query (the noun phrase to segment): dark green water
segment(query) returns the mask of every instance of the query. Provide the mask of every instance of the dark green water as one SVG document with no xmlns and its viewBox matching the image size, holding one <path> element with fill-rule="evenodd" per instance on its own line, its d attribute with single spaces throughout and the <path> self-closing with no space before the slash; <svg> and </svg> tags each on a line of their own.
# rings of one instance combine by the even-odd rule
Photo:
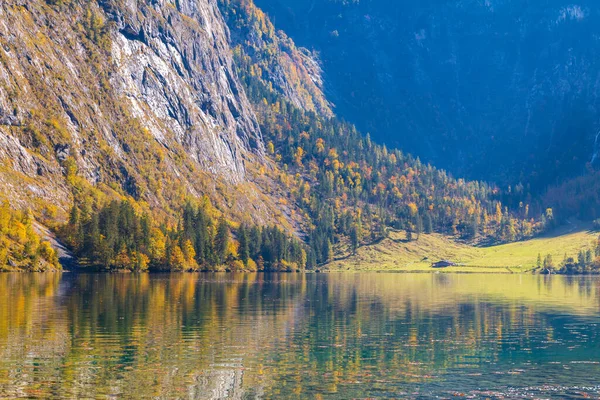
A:
<svg viewBox="0 0 600 400">
<path fill-rule="evenodd" d="M 73 274 L 0 274 L 0 398 L 28 397 L 47 398 L 176 398 L 191 399 L 300 398 L 331 399 L 380 398 L 600 398 L 600 279 L 501 275 L 371 274 L 298 275 L 220 274 L 127 275 Z"/>
</svg>

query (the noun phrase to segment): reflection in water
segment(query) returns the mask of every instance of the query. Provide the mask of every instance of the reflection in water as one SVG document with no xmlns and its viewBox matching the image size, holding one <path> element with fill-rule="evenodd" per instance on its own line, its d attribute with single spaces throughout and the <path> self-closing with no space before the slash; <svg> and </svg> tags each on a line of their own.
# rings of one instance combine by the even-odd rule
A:
<svg viewBox="0 0 600 400">
<path fill-rule="evenodd" d="M 485 397 L 524 397 L 599 396 L 600 356 L 600 281 L 595 278 L 550 277 L 519 275 L 335 274 L 167 274 L 163 275 L 79 274 L 1 274 L 0 287 L 0 397 L 145 397 L 207 399 L 230 398 L 330 398 L 466 396 Z"/>
</svg>

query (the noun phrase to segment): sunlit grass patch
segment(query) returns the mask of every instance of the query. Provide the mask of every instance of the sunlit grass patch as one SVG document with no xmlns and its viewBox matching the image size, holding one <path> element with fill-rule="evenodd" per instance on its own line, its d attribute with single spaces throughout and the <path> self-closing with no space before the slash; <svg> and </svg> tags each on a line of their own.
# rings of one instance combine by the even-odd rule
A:
<svg viewBox="0 0 600 400">
<path fill-rule="evenodd" d="M 510 273 L 527 272 L 536 267 L 538 253 L 543 257 L 549 253 L 558 263 L 566 255 L 575 258 L 580 250 L 589 246 L 598 236 L 598 232 L 591 231 L 587 225 L 573 223 L 544 236 L 520 242 L 484 247 L 478 247 L 458 242 L 439 234 L 423 235 L 416 241 L 407 242 L 403 232 L 392 232 L 389 238 L 378 243 L 360 248 L 357 254 L 334 262 L 328 266 L 328 270 L 387 271 L 410 272 L 469 272 Z M 442 260 L 449 260 L 458 265 L 445 268 L 435 269 L 431 267 L 432 263 Z"/>
</svg>

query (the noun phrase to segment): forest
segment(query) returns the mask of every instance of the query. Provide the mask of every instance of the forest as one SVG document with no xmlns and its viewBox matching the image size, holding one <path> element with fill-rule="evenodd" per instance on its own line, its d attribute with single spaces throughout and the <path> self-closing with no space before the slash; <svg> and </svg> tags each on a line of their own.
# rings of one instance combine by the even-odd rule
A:
<svg viewBox="0 0 600 400">
<path fill-rule="evenodd" d="M 302 243 L 276 227 L 264 227 L 240 225 L 233 232 L 228 221 L 222 215 L 216 219 L 206 198 L 204 205 L 196 206 L 189 202 L 184 205 L 181 216 L 176 224 L 155 221 L 150 213 L 138 211 L 131 200 L 112 201 L 96 211 L 82 211 L 77 207 L 72 208 L 68 223 L 60 229 L 61 236 L 76 254 L 82 267 L 95 267 L 102 270 L 155 271 L 215 271 L 219 270 L 236 271 L 290 271 L 303 270 L 307 265 L 307 253 Z M 315 266 L 309 263 L 309 269 Z"/>
</svg>

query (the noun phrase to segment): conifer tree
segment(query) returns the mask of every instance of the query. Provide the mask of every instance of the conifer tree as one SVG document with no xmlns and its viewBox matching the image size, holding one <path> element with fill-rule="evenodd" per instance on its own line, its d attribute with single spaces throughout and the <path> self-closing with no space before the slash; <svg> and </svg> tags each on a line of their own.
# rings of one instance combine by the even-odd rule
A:
<svg viewBox="0 0 600 400">
<path fill-rule="evenodd" d="M 223 216 L 221 216 L 217 224 L 217 229 L 214 243 L 216 259 L 221 264 L 226 261 L 227 253 L 228 245 L 229 247 L 230 233 L 229 228 L 227 222 Z"/>
<path fill-rule="evenodd" d="M 350 241 L 353 255 L 354 253 L 355 255 L 358 248 L 360 239 L 359 238 L 359 230 L 358 225 L 354 224 L 351 229 L 350 234 Z"/>
<path fill-rule="evenodd" d="M 430 213 L 426 213 L 424 223 L 424 230 L 425 234 L 431 234 L 433 231 L 433 226 L 432 219 Z"/>
<path fill-rule="evenodd" d="M 248 230 L 246 225 L 241 225 L 238 233 L 239 251 L 239 256 L 242 261 L 247 265 L 250 258 L 250 248 L 248 240 Z"/>
</svg>

